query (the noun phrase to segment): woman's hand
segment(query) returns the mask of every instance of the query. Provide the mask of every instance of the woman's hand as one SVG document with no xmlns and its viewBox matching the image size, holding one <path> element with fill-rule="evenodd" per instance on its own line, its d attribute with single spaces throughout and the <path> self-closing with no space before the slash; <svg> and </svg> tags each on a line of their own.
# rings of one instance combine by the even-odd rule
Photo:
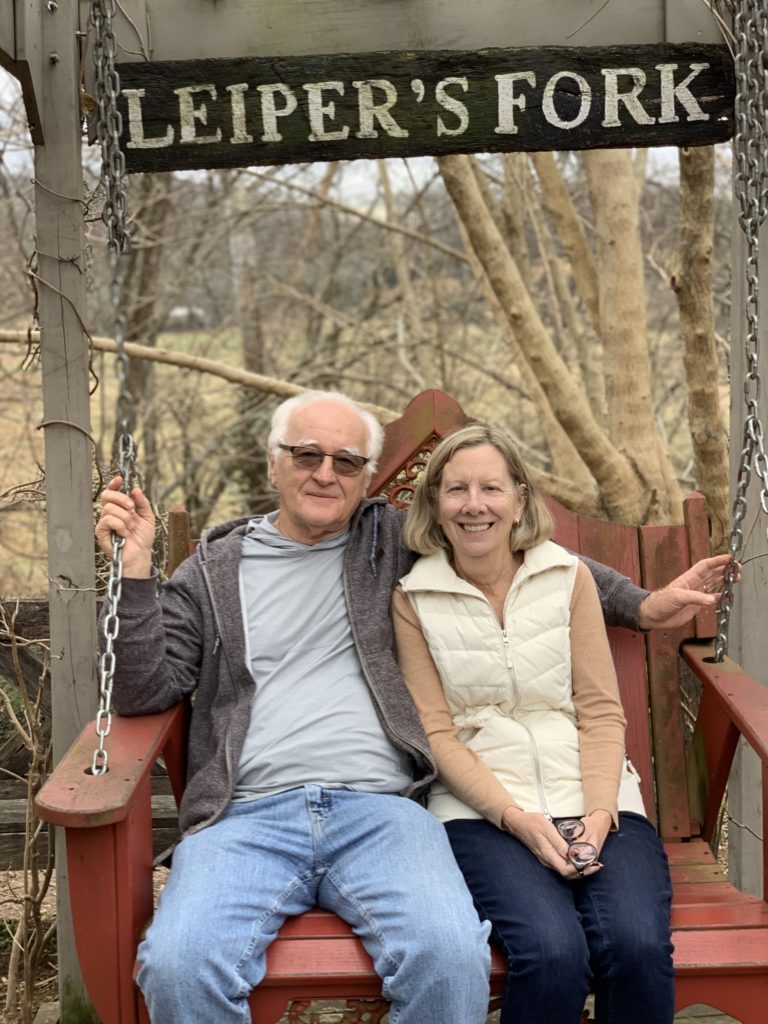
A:
<svg viewBox="0 0 768 1024">
<path fill-rule="evenodd" d="M 152 572 L 152 551 L 155 534 L 155 517 L 150 503 L 139 488 L 134 488 L 129 495 L 121 492 L 122 477 L 118 476 L 112 479 L 101 496 L 102 510 L 96 526 L 96 538 L 102 550 L 110 558 L 112 553 L 112 533 L 125 539 L 123 550 L 123 576 L 127 578 L 148 578 Z"/>
<path fill-rule="evenodd" d="M 543 815 L 533 812 L 525 812 L 516 807 L 510 806 L 502 814 L 502 823 L 505 829 L 526 846 L 543 865 L 548 867 L 567 879 L 573 880 L 591 875 L 600 870 L 602 866 L 598 863 L 589 866 L 580 873 L 573 865 L 567 855 L 569 844 L 558 832 L 554 824 Z M 599 851 L 610 827 L 610 816 L 608 816 L 608 824 L 599 844 L 594 843 L 590 835 L 598 837 L 603 823 L 590 822 L 587 833 L 578 840 L 592 842 Z M 597 811 L 595 815 L 601 815 L 608 812 Z"/>
<path fill-rule="evenodd" d="M 585 831 L 579 841 L 591 843 L 597 851 L 597 859 L 599 860 L 600 853 L 612 825 L 612 816 L 607 810 L 597 810 L 582 818 L 585 826 Z"/>
</svg>

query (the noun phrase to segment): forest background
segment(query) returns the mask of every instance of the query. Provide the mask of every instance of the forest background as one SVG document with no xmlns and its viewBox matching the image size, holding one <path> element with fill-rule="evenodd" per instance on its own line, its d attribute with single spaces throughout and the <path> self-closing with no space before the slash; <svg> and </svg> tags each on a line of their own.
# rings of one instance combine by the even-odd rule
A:
<svg viewBox="0 0 768 1024">
<path fill-rule="evenodd" d="M 510 429 L 550 494 L 577 511 L 631 523 L 679 520 L 681 496 L 696 487 L 710 500 L 714 548 L 722 548 L 727 496 L 726 442 L 730 242 L 730 151 L 728 146 L 655 153 L 616 150 L 349 163 L 135 176 L 128 180 L 131 239 L 125 303 L 126 338 L 149 350 L 168 350 L 167 364 L 134 358 L 130 365 L 131 414 L 145 486 L 161 510 L 181 501 L 190 509 L 196 533 L 213 520 L 273 506 L 264 475 L 264 444 L 269 416 L 286 385 L 341 389 L 396 416 L 419 390 L 435 386 L 451 393 L 470 414 Z M 0 351 L 3 405 L 0 444 L 0 590 L 4 595 L 39 596 L 46 592 L 40 366 L 34 329 L 37 298 L 31 164 L 22 104 L 5 90 L 0 170 Z M 97 340 L 114 332 L 100 208 L 101 193 L 92 152 L 86 186 L 87 247 L 79 264 L 89 291 L 84 325 Z M 91 368 L 95 493 L 111 470 L 115 391 L 114 358 L 94 347 Z M 259 376 L 248 387 L 225 380 L 202 359 Z"/>
</svg>

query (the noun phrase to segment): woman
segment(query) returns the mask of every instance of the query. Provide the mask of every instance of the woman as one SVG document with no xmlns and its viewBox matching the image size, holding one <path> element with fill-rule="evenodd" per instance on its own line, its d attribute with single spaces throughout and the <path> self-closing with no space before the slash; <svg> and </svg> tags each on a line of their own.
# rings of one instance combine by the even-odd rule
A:
<svg viewBox="0 0 768 1024">
<path fill-rule="evenodd" d="M 644 813 L 638 782 L 624 752 L 624 716 L 597 593 L 589 571 L 576 557 L 550 541 L 552 519 L 512 442 L 499 430 L 474 424 L 452 434 L 437 446 L 421 479 L 406 525 L 405 542 L 422 556 L 394 596 L 393 610 L 400 664 L 430 740 L 440 776 L 429 797 L 429 809 L 444 822 L 454 851 L 481 915 L 492 922 L 494 939 L 507 957 L 509 970 L 500 1024 L 577 1024 L 592 981 L 598 1024 L 666 1024 L 674 1018 L 674 995 L 669 922 L 671 887 L 663 846 Z"/>
</svg>

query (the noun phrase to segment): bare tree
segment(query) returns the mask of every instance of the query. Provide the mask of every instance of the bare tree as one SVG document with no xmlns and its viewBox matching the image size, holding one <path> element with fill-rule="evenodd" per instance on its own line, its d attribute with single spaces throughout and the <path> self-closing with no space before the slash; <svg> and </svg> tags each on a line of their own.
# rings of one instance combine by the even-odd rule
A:
<svg viewBox="0 0 768 1024">
<path fill-rule="evenodd" d="M 726 429 L 720 400 L 719 375 L 714 371 L 718 364 L 713 297 L 712 253 L 714 242 L 714 150 L 710 147 L 680 151 L 681 187 L 680 250 L 679 270 L 672 275 L 672 285 L 678 300 L 688 388 L 688 417 L 693 446 L 694 469 L 697 485 L 707 498 L 712 528 L 713 550 L 723 551 L 727 548 L 728 524 L 728 462 Z"/>
<path fill-rule="evenodd" d="M 44 918 L 42 907 L 53 877 L 53 831 L 36 817 L 33 801 L 47 775 L 51 755 L 49 733 L 45 727 L 43 710 L 46 692 L 44 681 L 48 668 L 47 651 L 35 689 L 28 687 L 20 655 L 25 642 L 16 635 L 14 614 L 0 601 L 0 634 L 10 648 L 15 677 L 12 682 L 21 696 L 23 711 L 18 713 L 6 689 L 0 687 L 0 703 L 29 754 L 29 761 L 26 777 L 26 804 L 21 891 L 13 895 L 18 908 L 18 920 L 13 936 L 8 971 L 5 1005 L 6 1012 L 18 1011 L 22 1024 L 32 1024 L 35 1004 L 36 983 L 46 950 L 55 934 L 55 922 Z"/>
</svg>

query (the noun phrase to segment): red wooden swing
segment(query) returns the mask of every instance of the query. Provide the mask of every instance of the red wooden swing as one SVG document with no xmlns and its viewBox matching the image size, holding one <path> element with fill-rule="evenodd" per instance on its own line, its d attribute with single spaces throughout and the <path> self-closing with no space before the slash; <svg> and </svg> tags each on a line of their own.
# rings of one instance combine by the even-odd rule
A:
<svg viewBox="0 0 768 1024">
<path fill-rule="evenodd" d="M 706 612 L 685 629 L 644 635 L 611 628 L 611 643 L 628 720 L 627 749 L 643 780 L 644 796 L 667 847 L 674 885 L 673 922 L 677 1008 L 707 1002 L 747 1024 L 762 1024 L 768 1002 L 768 901 L 741 893 L 726 880 L 710 848 L 737 740 L 743 735 L 763 762 L 764 794 L 768 791 L 768 691 L 729 660 L 713 665 L 711 645 L 700 640 L 714 634 L 714 614 Z M 183 791 L 186 709 L 181 704 L 162 714 L 138 718 L 114 718 L 109 738 L 109 771 L 100 777 L 90 774 L 94 745 L 93 725 L 86 729 L 39 794 L 36 806 L 41 817 L 66 828 L 69 879 L 76 943 L 85 982 L 102 1024 L 137 1024 L 148 1020 L 133 974 L 136 944 L 152 912 L 152 822 L 150 772 L 158 758 L 164 758 L 177 801 Z M 254 1022 L 272 1024 L 285 1015 L 294 1022 L 312 999 L 364 999 L 369 1020 L 378 1020 L 387 1008 L 380 1000 L 380 983 L 364 950 L 347 925 L 331 913 L 314 911 L 287 922 L 268 953 L 268 976 L 249 998 Z M 577 516 L 553 503 L 559 543 L 613 566 L 650 590 L 662 585 L 710 551 L 703 496 L 694 493 L 685 502 L 685 526 L 626 527 Z M 431 390 L 413 399 L 403 417 L 386 428 L 386 445 L 371 493 L 385 493 L 395 504 L 406 502 L 419 468 L 438 439 L 466 418 L 451 397 Z M 701 703 L 692 740 L 686 745 L 681 715 L 681 680 L 687 664 L 702 683 Z M 505 969 L 501 956 L 493 954 L 492 991 L 502 991 Z M 176 549 L 188 550 L 183 515 L 173 528 Z M 768 847 L 764 846 L 764 891 L 768 893 Z"/>
</svg>

